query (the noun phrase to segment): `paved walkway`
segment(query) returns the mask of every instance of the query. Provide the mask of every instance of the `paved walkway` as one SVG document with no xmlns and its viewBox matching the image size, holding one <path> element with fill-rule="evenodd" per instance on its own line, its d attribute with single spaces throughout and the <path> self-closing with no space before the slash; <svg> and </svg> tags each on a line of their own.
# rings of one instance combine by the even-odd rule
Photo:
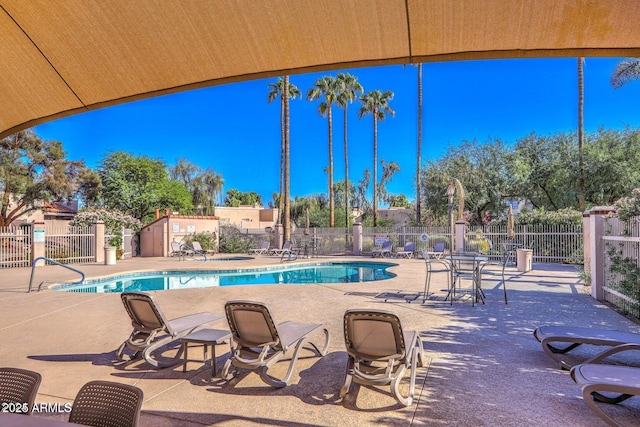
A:
<svg viewBox="0 0 640 427">
<path fill-rule="evenodd" d="M 134 384 L 145 392 L 140 426 L 262 425 L 289 426 L 435 426 L 439 425 L 484 426 L 604 426 L 585 405 L 574 382 L 545 355 L 531 333 L 539 324 L 583 325 L 640 332 L 639 326 L 588 296 L 574 266 L 535 265 L 530 273 L 509 272 L 509 305 L 505 305 L 496 281 L 485 280 L 486 304 L 472 307 L 470 301 L 445 302 L 446 275 L 435 275 L 431 289 L 436 294 L 424 304 L 421 299 L 408 303 L 403 298 L 383 300 L 379 294 L 406 296 L 421 291 L 425 280 L 423 260 L 390 260 L 398 265 L 390 269 L 398 277 L 383 281 L 354 284 L 263 285 L 174 290 L 155 293 L 154 297 L 168 318 L 200 311 L 223 312 L 224 302 L 231 299 L 251 299 L 268 303 L 277 321 L 292 320 L 326 323 L 331 333 L 329 354 L 321 359 L 309 357 L 299 360 L 290 386 L 279 390 L 266 386 L 255 373 L 244 373 L 230 383 L 211 378 L 209 367 L 193 361 L 185 374 L 180 367 L 155 371 L 141 361 L 118 363 L 114 351 L 130 332 L 130 323 L 117 294 L 91 294 L 50 291 L 27 293 L 29 268 L 2 270 L 0 289 L 0 366 L 16 366 L 41 372 L 43 379 L 36 402 L 44 403 L 71 402 L 81 386 L 89 380 L 102 379 Z M 399 314 L 405 329 L 417 329 L 424 337 L 426 366 L 418 372 L 415 403 L 409 407 L 399 406 L 385 388 L 352 386 L 352 393 L 342 402 L 338 400 L 346 359 L 342 330 L 343 311 L 355 307 L 389 309 Z M 124 271 L 189 269 L 221 269 L 279 264 L 275 258 L 257 256 L 254 260 L 207 263 L 166 258 L 139 258 L 117 262 L 115 266 L 93 265 L 77 266 L 90 277 L 100 277 Z M 35 281 L 74 279 L 76 275 L 56 266 L 37 268 Z M 632 399 L 621 409 L 613 408 L 627 425 L 640 425 L 640 405 Z M 34 415 L 66 420 L 67 414 L 41 413 Z M 582 358 L 598 350 L 592 347 L 577 353 Z M 276 374 L 284 370 L 286 362 L 273 367 Z M 223 365 L 227 355 L 218 357 L 218 368 Z"/>
</svg>

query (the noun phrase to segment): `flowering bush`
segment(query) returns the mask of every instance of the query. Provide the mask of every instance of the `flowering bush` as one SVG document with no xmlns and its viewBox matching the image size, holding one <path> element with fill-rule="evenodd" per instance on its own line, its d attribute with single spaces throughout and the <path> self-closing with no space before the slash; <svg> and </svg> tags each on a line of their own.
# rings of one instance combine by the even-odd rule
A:
<svg viewBox="0 0 640 427">
<path fill-rule="evenodd" d="M 110 245 L 119 247 L 122 242 L 121 232 L 122 228 L 130 229 L 135 233 L 139 232 L 142 225 L 139 220 L 131 216 L 118 211 L 114 211 L 106 209 L 99 209 L 91 208 L 78 213 L 74 219 L 70 223 L 71 226 L 87 227 L 91 226 L 98 221 L 104 221 L 106 234 L 115 236 L 109 242 Z"/>
<path fill-rule="evenodd" d="M 617 212 L 618 217 L 623 221 L 627 221 L 633 217 L 640 216 L 640 188 L 636 188 L 631 191 L 631 197 L 625 197 L 618 200 L 613 204 Z"/>
</svg>

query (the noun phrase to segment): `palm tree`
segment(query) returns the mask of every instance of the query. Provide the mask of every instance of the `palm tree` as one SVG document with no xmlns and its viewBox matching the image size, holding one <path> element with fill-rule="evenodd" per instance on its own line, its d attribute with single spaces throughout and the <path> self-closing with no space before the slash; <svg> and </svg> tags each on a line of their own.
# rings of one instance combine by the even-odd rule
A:
<svg viewBox="0 0 640 427">
<path fill-rule="evenodd" d="M 279 96 L 281 108 L 280 113 L 281 137 L 280 173 L 280 174 L 278 207 L 279 211 L 278 221 L 283 224 L 284 210 L 285 210 L 283 205 L 285 202 L 283 195 L 285 183 L 285 134 L 289 131 L 285 129 L 285 125 L 288 121 L 288 118 L 285 118 L 285 97 L 283 96 L 284 92 L 289 94 L 288 98 L 293 99 L 301 96 L 301 92 L 298 87 L 293 84 L 288 83 L 288 90 L 285 91 L 285 78 L 288 82 L 288 77 L 289 76 L 281 77 L 274 83 L 270 83 L 267 85 L 270 89 L 267 98 L 269 104 Z"/>
<path fill-rule="evenodd" d="M 323 76 L 316 81 L 311 89 L 307 93 L 307 99 L 311 101 L 323 97 L 324 99 L 320 104 L 318 110 L 320 114 L 328 119 L 328 153 L 329 157 L 328 174 L 329 204 L 330 220 L 329 218 L 331 228 L 335 227 L 334 220 L 334 212 L 335 206 L 333 188 L 333 163 L 332 144 L 333 140 L 332 127 L 332 105 L 337 102 L 338 94 L 338 84 L 336 79 L 331 76 Z"/>
<path fill-rule="evenodd" d="M 640 59 L 636 58 L 629 58 L 618 63 L 610 78 L 610 82 L 613 87 L 617 89 L 621 87 L 632 80 L 637 80 L 640 76 Z"/>
<path fill-rule="evenodd" d="M 582 213 L 585 209 L 585 183 L 583 171 L 583 157 L 584 135 L 584 64 L 585 58 L 579 56 L 577 66 L 578 64 L 578 152 L 579 160 L 578 175 L 579 199 L 579 208 Z"/>
<path fill-rule="evenodd" d="M 389 91 L 383 92 L 379 90 L 375 90 L 359 96 L 360 101 L 362 105 L 359 111 L 359 119 L 368 114 L 373 114 L 373 166 L 373 226 L 377 227 L 377 138 L 377 122 L 386 119 L 386 112 L 392 116 L 396 113 L 390 108 L 389 103 L 393 98 L 393 92 Z"/>
<path fill-rule="evenodd" d="M 418 70 L 418 106 L 417 119 L 418 123 L 417 136 L 417 152 L 416 175 L 416 219 L 417 225 L 421 225 L 421 185 L 420 178 L 421 160 L 422 138 L 423 116 L 422 118 L 423 108 L 423 98 L 422 63 L 417 64 Z"/>
<path fill-rule="evenodd" d="M 348 105 L 357 99 L 358 95 L 364 91 L 362 85 L 358 82 L 356 77 L 347 73 L 341 73 L 337 75 L 338 89 L 338 103 L 344 110 L 344 147 L 345 169 L 345 192 L 344 196 L 345 216 L 345 227 L 348 232 L 350 219 L 349 208 L 349 192 L 348 143 Z"/>
</svg>

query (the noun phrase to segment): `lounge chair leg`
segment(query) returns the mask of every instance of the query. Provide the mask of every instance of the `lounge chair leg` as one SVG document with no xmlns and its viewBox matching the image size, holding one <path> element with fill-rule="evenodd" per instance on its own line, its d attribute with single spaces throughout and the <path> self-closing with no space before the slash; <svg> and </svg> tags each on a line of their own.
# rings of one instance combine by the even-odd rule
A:
<svg viewBox="0 0 640 427">
<path fill-rule="evenodd" d="M 413 384 L 410 385 L 409 393 L 407 397 L 402 396 L 399 390 L 399 385 L 406 371 L 406 367 L 402 366 L 396 377 L 392 380 L 391 385 L 391 390 L 393 395 L 399 403 L 405 406 L 410 406 L 413 402 Z M 416 369 L 413 369 L 412 376 L 412 382 L 415 381 L 414 373 Z"/>
<path fill-rule="evenodd" d="M 583 398 L 585 402 L 595 414 L 603 420 L 608 424 L 615 427 L 624 427 L 623 425 L 616 422 L 601 409 L 595 402 L 593 397 L 593 393 L 600 394 L 596 392 L 597 385 L 586 385 L 582 390 Z"/>
<path fill-rule="evenodd" d="M 345 381 L 340 391 L 339 396 L 340 398 L 344 398 L 349 391 L 353 376 L 354 361 L 352 357 L 348 357 L 346 368 L 345 377 Z"/>
</svg>

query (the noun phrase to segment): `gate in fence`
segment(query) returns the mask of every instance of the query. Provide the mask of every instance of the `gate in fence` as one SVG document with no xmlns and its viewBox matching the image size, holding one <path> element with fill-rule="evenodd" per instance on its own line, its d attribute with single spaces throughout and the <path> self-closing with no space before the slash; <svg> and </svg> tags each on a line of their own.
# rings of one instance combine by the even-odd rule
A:
<svg viewBox="0 0 640 427">
<path fill-rule="evenodd" d="M 31 265 L 31 229 L 30 224 L 25 226 L 16 226 L 0 227 L 0 268 L 26 267 Z"/>
</svg>

